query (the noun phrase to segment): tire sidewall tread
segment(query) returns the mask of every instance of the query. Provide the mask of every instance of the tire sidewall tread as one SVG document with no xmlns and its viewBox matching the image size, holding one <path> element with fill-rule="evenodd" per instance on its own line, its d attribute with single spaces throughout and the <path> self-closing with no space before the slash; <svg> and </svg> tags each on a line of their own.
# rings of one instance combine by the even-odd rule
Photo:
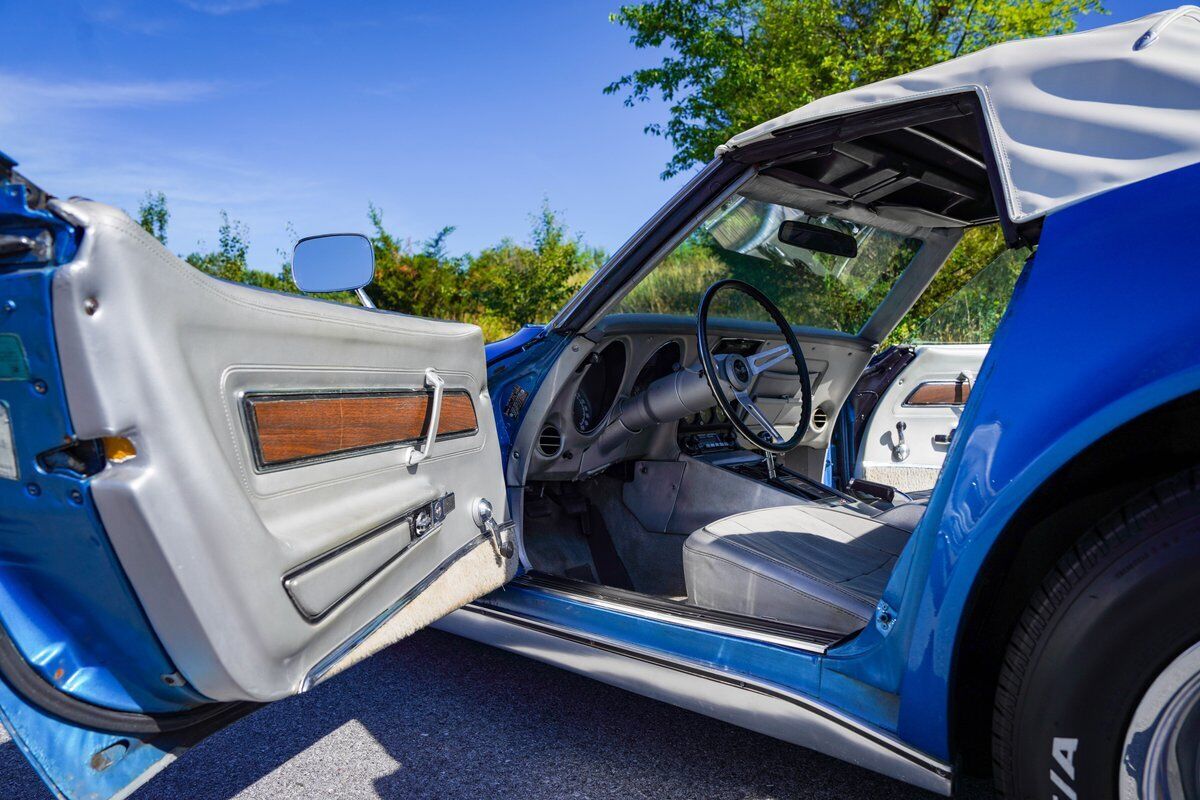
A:
<svg viewBox="0 0 1200 800">
<path fill-rule="evenodd" d="M 997 790 L 1006 798 L 1049 798 L 1065 794 L 1050 778 L 1052 770 L 1081 799 L 1115 798 L 1125 728 L 1140 697 L 1161 669 L 1200 636 L 1200 618 L 1180 611 L 1178 598 L 1200 569 L 1200 470 L 1194 469 L 1161 482 L 1102 519 L 1063 554 L 1035 592 L 1013 631 L 1001 665 L 993 711 L 993 766 Z M 1073 759 L 1074 776 L 1052 758 L 1055 737 L 1079 740 Z"/>
</svg>

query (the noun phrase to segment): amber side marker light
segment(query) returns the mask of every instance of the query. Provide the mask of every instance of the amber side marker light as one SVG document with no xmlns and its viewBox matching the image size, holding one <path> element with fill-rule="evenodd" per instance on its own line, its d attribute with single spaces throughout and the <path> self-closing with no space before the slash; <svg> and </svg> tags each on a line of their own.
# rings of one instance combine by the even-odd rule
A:
<svg viewBox="0 0 1200 800">
<path fill-rule="evenodd" d="M 135 445 L 128 439 L 123 437 L 105 437 L 102 439 L 105 456 L 108 461 L 114 463 L 120 463 L 132 459 L 138 454 Z"/>
</svg>

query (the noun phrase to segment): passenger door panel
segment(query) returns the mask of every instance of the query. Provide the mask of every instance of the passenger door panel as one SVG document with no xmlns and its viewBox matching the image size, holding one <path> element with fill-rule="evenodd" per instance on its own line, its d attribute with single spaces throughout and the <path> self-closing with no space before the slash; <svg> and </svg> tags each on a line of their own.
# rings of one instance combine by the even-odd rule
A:
<svg viewBox="0 0 1200 800">
<path fill-rule="evenodd" d="M 930 490 L 935 484 L 965 404 L 988 349 L 986 345 L 922 345 L 917 347 L 914 356 L 886 388 L 868 419 L 857 423 L 865 425 L 858 449 L 854 473 L 856 477 L 892 486 L 905 492 Z M 904 431 L 897 430 L 897 423 L 902 423 Z"/>
</svg>

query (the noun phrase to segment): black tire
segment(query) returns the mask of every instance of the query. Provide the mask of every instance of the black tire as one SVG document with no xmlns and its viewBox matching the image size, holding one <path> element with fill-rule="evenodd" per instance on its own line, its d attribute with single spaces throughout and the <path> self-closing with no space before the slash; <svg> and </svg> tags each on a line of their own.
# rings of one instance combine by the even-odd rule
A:
<svg viewBox="0 0 1200 800">
<path fill-rule="evenodd" d="M 1109 516 L 1085 535 L 1062 557 L 1033 596 L 1011 638 L 1000 673 L 993 716 L 993 759 L 996 787 L 1005 798 L 1116 798 L 1126 730 L 1136 705 L 1152 681 L 1177 655 L 1200 640 L 1200 617 L 1194 604 L 1200 581 L 1200 469 L 1194 469 L 1159 483 Z"/>
</svg>

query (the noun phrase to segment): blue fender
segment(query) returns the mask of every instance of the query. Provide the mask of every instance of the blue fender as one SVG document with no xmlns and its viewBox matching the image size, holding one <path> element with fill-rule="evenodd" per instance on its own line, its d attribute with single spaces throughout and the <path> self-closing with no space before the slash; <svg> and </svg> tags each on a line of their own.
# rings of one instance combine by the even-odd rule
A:
<svg viewBox="0 0 1200 800">
<path fill-rule="evenodd" d="M 883 598 L 897 613 L 897 624 L 885 635 L 873 627 L 836 657 L 830 668 L 900 694 L 896 730 L 904 740 L 939 758 L 950 760 L 949 705 L 955 654 L 970 634 L 962 624 L 979 572 L 1011 518 L 1045 481 L 1090 446 L 1122 425 L 1174 399 L 1200 391 L 1200 313 L 1195 272 L 1200 251 L 1200 166 L 1192 166 L 1153 178 L 1066 208 L 1046 220 L 1036 257 L 1022 275 L 969 402 L 926 516 Z"/>
</svg>

